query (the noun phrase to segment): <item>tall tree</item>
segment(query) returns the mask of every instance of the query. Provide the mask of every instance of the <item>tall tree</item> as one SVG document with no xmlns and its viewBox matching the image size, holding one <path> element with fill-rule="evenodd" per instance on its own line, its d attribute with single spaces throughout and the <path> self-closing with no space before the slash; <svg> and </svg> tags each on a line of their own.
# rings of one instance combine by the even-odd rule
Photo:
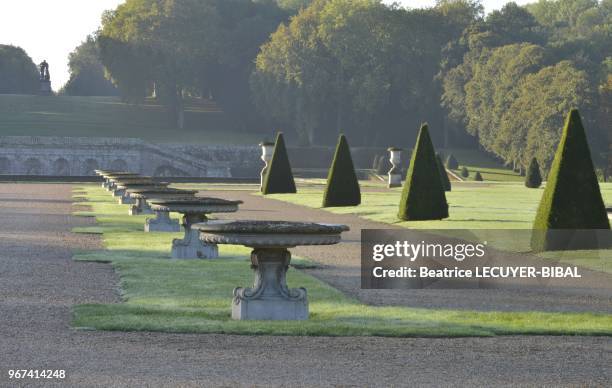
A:
<svg viewBox="0 0 612 388">
<path fill-rule="evenodd" d="M 76 96 L 111 96 L 118 95 L 118 91 L 111 81 L 106 78 L 104 68 L 99 59 L 99 49 L 95 37 L 89 35 L 69 56 L 69 63 L 70 79 L 64 87 L 61 92 L 65 94 Z"/>
<path fill-rule="evenodd" d="M 38 92 L 39 86 L 39 73 L 36 66 L 32 60 L 22 48 L 9 45 L 0 45 L 0 94 L 34 94 Z"/>
</svg>

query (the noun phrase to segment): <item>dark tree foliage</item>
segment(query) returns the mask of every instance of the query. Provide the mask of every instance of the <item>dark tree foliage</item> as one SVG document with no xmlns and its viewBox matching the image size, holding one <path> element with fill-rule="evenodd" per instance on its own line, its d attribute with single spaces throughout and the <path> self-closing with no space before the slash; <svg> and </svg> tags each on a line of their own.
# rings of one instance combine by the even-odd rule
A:
<svg viewBox="0 0 612 388">
<path fill-rule="evenodd" d="M 535 156 L 531 161 L 528 169 L 525 181 L 525 186 L 529 188 L 539 188 L 542 183 L 542 178 L 539 164 Z"/>
<path fill-rule="evenodd" d="M 169 116 L 179 128 L 183 125 L 185 97 L 212 97 L 234 122 L 236 128 L 252 130 L 264 126 L 253 106 L 248 79 L 254 67 L 254 60 L 261 46 L 280 23 L 287 19 L 290 12 L 282 9 L 273 1 L 235 0 L 127 0 L 113 11 L 104 15 L 99 36 L 101 60 L 125 98 L 136 102 L 154 91 L 157 98 L 168 110 Z"/>
<path fill-rule="evenodd" d="M 117 89 L 110 80 L 105 77 L 105 71 L 103 66 L 99 59 L 100 53 L 97 43 L 94 37 L 88 36 L 85 41 L 74 50 L 69 56 L 69 62 L 70 78 L 66 85 L 62 89 L 61 93 L 74 96 L 115 96 L 119 94 Z"/>
<path fill-rule="evenodd" d="M 360 188 L 354 167 L 348 143 L 344 135 L 340 135 L 331 167 L 328 174 L 326 190 L 325 189 L 322 206 L 325 207 L 351 206 L 358 206 L 361 202 L 361 197 Z"/>
<path fill-rule="evenodd" d="M 39 73 L 36 66 L 32 60 L 22 48 L 9 45 L 0 45 L 0 94 L 36 94 L 39 89 Z"/>
<path fill-rule="evenodd" d="M 478 171 L 477 171 L 474 176 L 474 181 L 482 181 L 484 180 L 480 172 Z"/>
<path fill-rule="evenodd" d="M 457 160 L 454 156 L 455 155 L 450 154 L 447 159 L 446 162 L 446 167 L 451 170 L 456 170 L 459 168 L 459 164 Z"/>
<path fill-rule="evenodd" d="M 284 140 L 283 133 L 278 133 L 276 141 L 273 156 L 264 179 L 262 190 L 262 194 L 296 193 L 296 188 L 286 148 Z"/>
<path fill-rule="evenodd" d="M 566 234 L 555 234 L 555 230 L 611 229 L 595 172 L 588 143 L 578 110 L 574 109 L 568 115 L 562 135 L 548 178 L 546 186 L 537 213 L 533 228 L 532 247 L 533 251 L 562 250 L 568 248 L 576 249 L 593 247 L 593 241 L 587 238 L 577 239 L 568 238 Z"/>
<path fill-rule="evenodd" d="M 448 217 L 448 206 L 441 180 L 434 149 L 429 133 L 427 125 L 423 125 L 420 130 L 410 163 L 410 165 L 404 185 L 399 207 L 398 218 L 402 220 L 436 220 L 443 219 Z"/>
<path fill-rule="evenodd" d="M 469 171 L 467 167 L 463 166 L 461 170 L 461 176 L 465 178 L 469 177 Z"/>
<path fill-rule="evenodd" d="M 445 167 L 442 161 L 442 157 L 440 154 L 436 154 L 436 160 L 441 179 L 442 183 L 443 186 L 445 191 L 451 191 L 451 183 Z"/>
</svg>

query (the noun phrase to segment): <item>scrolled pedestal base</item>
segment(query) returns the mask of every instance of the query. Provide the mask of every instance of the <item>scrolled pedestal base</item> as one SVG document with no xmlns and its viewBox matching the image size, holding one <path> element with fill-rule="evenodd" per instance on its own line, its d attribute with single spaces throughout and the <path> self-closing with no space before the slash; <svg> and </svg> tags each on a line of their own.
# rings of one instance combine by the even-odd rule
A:
<svg viewBox="0 0 612 388">
<path fill-rule="evenodd" d="M 145 222 L 144 231 L 147 232 L 180 232 L 180 226 L 178 220 L 171 219 L 168 212 L 157 211 L 155 218 L 147 218 Z"/>
<path fill-rule="evenodd" d="M 189 226 L 185 226 L 185 237 L 182 239 L 173 239 L 171 255 L 173 259 L 213 259 L 218 258 L 218 248 L 216 244 L 206 244 L 199 239 L 199 230 L 192 230 Z"/>
<path fill-rule="evenodd" d="M 153 211 L 150 207 L 146 201 L 142 198 L 136 198 L 134 204 L 130 207 L 129 211 L 129 215 L 155 214 L 154 213 Z"/>
<path fill-rule="evenodd" d="M 253 288 L 235 288 L 232 306 L 232 318 L 236 320 L 307 320 L 309 313 L 306 288 L 288 289 L 286 282 L 286 273 L 291 257 L 289 252 L 285 249 L 260 248 L 253 250 L 251 257 L 252 265 L 255 272 L 255 282 Z"/>
<path fill-rule="evenodd" d="M 120 196 L 118 201 L 119 203 L 120 204 L 134 204 L 135 202 L 125 190 L 123 194 L 121 197 Z"/>
</svg>

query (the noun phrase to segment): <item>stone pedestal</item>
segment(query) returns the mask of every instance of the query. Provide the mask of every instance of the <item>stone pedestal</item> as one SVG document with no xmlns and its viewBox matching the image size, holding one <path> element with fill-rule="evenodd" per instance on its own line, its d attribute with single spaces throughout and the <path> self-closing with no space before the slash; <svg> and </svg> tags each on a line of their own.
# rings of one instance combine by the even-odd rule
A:
<svg viewBox="0 0 612 388">
<path fill-rule="evenodd" d="M 120 205 L 121 204 L 133 204 L 135 203 L 134 199 L 131 198 L 129 193 L 124 189 L 122 194 L 118 201 Z"/>
<path fill-rule="evenodd" d="M 171 219 L 168 211 L 155 211 L 156 217 L 154 218 L 147 218 L 145 221 L 144 232 L 180 232 L 180 226 L 178 220 Z"/>
<path fill-rule="evenodd" d="M 253 287 L 245 288 L 239 287 L 235 289 L 232 305 L 232 318 L 238 320 L 307 320 L 309 315 L 307 293 L 305 288 L 289 289 L 286 282 L 286 273 L 289 267 L 291 256 L 288 248 L 300 245 L 331 245 L 339 242 L 341 232 L 349 229 L 344 225 L 337 225 L 278 221 L 210 221 L 193 226 L 200 231 L 200 239 L 208 243 L 243 245 L 253 248 L 251 255 L 251 265 L 256 274 Z"/>
<path fill-rule="evenodd" d="M 200 213 L 187 213 L 183 218 L 183 226 L 185 234 L 183 239 L 174 239 L 172 244 L 171 257 L 174 259 L 213 259 L 218 258 L 218 248 L 216 244 L 211 244 L 205 243 L 199 239 L 199 231 L 192 229 L 192 225 L 196 223 L 204 222 L 207 220 L 205 215 Z"/>
<path fill-rule="evenodd" d="M 154 214 L 153 210 L 150 207 L 146 201 L 143 197 L 137 197 L 135 198 L 134 199 L 134 204 L 130 207 L 129 211 L 129 215 Z"/>
<path fill-rule="evenodd" d="M 286 283 L 286 273 L 289 266 L 291 256 L 289 251 L 285 249 L 270 249 L 260 248 L 252 251 L 251 256 L 252 267 L 255 272 L 254 286 L 250 288 L 235 288 L 232 306 L 232 318 L 236 320 L 307 320 L 309 313 L 306 288 L 289 289 Z"/>
<path fill-rule="evenodd" d="M 47 80 L 41 79 L 40 82 L 39 94 L 42 95 L 52 95 L 53 93 L 50 80 Z"/>
<path fill-rule="evenodd" d="M 195 224 L 201 224 L 207 221 L 206 215 L 212 213 L 221 213 L 236 212 L 241 201 L 234 201 L 216 198 L 206 197 L 195 197 L 190 199 L 186 198 L 180 199 L 154 199 L 150 200 L 151 208 L 155 211 L 177 212 L 183 214 L 182 222 L 184 230 L 184 235 L 183 239 L 174 239 L 172 244 L 171 257 L 174 259 L 214 259 L 218 257 L 218 248 L 216 244 L 202 241 L 199 237 L 199 231 L 191 227 Z"/>
<path fill-rule="evenodd" d="M 398 148 L 393 147 L 388 149 L 390 156 L 390 160 L 392 167 L 388 173 L 388 187 L 390 188 L 397 187 L 401 187 L 402 176 L 401 171 L 400 165 L 401 161 L 401 152 L 402 150 Z"/>
</svg>

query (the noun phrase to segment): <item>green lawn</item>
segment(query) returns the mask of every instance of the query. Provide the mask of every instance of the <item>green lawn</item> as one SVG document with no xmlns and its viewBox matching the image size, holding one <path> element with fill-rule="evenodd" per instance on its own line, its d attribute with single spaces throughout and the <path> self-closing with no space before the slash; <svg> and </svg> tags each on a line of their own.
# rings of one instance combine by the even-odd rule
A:
<svg viewBox="0 0 612 388">
<path fill-rule="evenodd" d="M 362 202 L 361 206 L 329 208 L 325 210 L 340 214 L 354 214 L 367 219 L 413 229 L 439 230 L 450 230 L 442 233 L 472 240 L 488 241 L 490 245 L 498 249 L 519 252 L 530 252 L 531 228 L 543 189 L 527 189 L 522 183 L 498 182 L 453 182 L 452 192 L 447 193 L 450 217 L 444 220 L 426 221 L 399 221 L 397 217 L 398 206 L 402 189 L 398 188 L 376 191 L 364 189 L 362 193 Z M 566 262 L 578 264 L 588 268 L 612 272 L 612 250 L 600 250 L 598 251 L 572 251 L 542 254 L 541 256 Z M 298 194 L 274 194 L 267 197 L 313 208 L 321 208 L 321 204 L 324 186 L 305 185 L 299 187 Z M 612 183 L 601 183 L 602 193 L 605 203 L 612 204 Z M 504 232 L 505 229 L 516 229 L 514 233 Z"/>
<path fill-rule="evenodd" d="M 185 129 L 181 130 L 175 129 L 163 108 L 151 100 L 139 105 L 127 104 L 116 97 L 87 97 L 12 95 L 0 95 L 0 136 L 66 136 L 89 137 L 130 137 L 158 143 L 252 144 L 257 144 L 263 135 L 236 131 L 228 118 L 211 103 L 201 100 L 194 100 L 186 104 Z"/>
<path fill-rule="evenodd" d="M 75 256 L 76 260 L 111 262 L 120 277 L 122 303 L 116 304 L 74 306 L 74 327 L 104 330 L 247 334 L 255 335 L 404 336 L 488 336 L 514 334 L 595 335 L 612 335 L 612 315 L 589 313 L 501 312 L 460 311 L 368 306 L 348 297 L 326 284 L 300 271 L 289 269 L 288 282 L 292 287 L 303 286 L 307 288 L 310 302 L 310 321 L 300 322 L 233 321 L 230 317 L 232 289 L 237 286 L 249 286 L 253 281 L 248 259 L 248 250 L 242 247 L 220 246 L 220 260 L 168 260 L 171 240 L 180 234 L 147 234 L 142 231 L 144 216 L 127 217 L 127 206 L 117 205 L 109 194 L 97 186 L 87 185 L 75 191 L 75 201 L 91 206 L 91 211 L 79 215 L 95 215 L 97 222 L 95 232 L 101 232 L 105 247 L 103 251 L 83 252 Z"/>
<path fill-rule="evenodd" d="M 520 175 L 485 153 L 478 150 L 470 149 L 443 149 L 439 151 L 446 156 L 453 154 L 459 163 L 460 168 L 452 171 L 460 176 L 461 167 L 465 166 L 467 167 L 470 173 L 469 178 L 462 178 L 467 181 L 473 181 L 476 171 L 479 171 L 485 181 L 500 182 L 523 182 L 525 178 Z"/>
</svg>

